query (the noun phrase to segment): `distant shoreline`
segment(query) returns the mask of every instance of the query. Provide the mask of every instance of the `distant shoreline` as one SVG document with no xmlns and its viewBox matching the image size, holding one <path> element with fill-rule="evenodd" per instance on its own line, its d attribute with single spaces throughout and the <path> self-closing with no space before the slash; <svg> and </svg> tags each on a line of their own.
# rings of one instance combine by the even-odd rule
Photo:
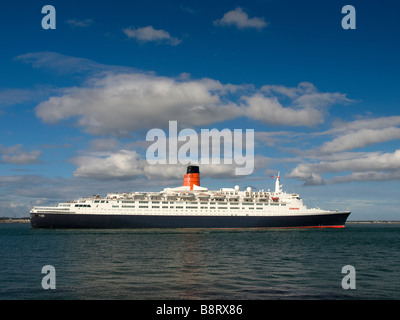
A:
<svg viewBox="0 0 400 320">
<path fill-rule="evenodd" d="M 347 221 L 346 224 L 349 223 L 358 223 L 362 224 L 363 223 L 373 223 L 377 224 L 382 223 L 389 223 L 400 224 L 400 221 L 396 220 L 395 221 L 387 220 L 370 220 L 366 221 Z"/>
<path fill-rule="evenodd" d="M 14 218 L 4 217 L 0 217 L 0 223 L 30 223 L 30 219 L 28 218 Z"/>
</svg>

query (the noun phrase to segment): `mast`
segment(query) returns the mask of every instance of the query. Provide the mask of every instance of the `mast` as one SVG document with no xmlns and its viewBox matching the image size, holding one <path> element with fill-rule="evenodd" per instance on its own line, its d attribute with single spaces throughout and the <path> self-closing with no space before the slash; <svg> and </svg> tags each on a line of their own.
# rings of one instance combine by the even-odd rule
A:
<svg viewBox="0 0 400 320">
<path fill-rule="evenodd" d="M 275 188 L 275 194 L 282 192 L 280 182 L 280 172 L 278 172 L 278 176 L 276 177 Z"/>
</svg>

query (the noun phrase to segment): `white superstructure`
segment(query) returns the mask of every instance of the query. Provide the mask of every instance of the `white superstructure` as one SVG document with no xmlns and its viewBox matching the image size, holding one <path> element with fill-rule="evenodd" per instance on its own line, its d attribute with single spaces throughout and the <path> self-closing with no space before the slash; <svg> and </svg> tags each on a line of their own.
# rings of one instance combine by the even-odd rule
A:
<svg viewBox="0 0 400 320">
<path fill-rule="evenodd" d="M 307 209 L 299 195 L 295 193 L 285 193 L 281 188 L 279 174 L 275 183 L 275 191 L 254 191 L 249 187 L 245 190 L 240 190 L 238 185 L 233 188 L 222 188 L 218 190 L 211 190 L 195 185 L 191 191 L 189 186 L 182 186 L 174 188 L 166 188 L 160 192 L 109 193 L 106 197 L 95 196 L 82 198 L 75 201 L 59 203 L 56 207 L 46 207 L 36 206 L 30 211 L 37 214 L 46 213 L 115 214 L 138 215 L 247 215 L 283 215 L 324 213 L 329 211 L 314 208 Z"/>
</svg>

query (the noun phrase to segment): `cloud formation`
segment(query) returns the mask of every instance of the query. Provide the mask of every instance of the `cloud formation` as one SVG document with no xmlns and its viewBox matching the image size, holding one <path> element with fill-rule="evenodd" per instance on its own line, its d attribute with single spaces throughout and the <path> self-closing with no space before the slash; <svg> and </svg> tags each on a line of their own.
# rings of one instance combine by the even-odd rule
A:
<svg viewBox="0 0 400 320">
<path fill-rule="evenodd" d="M 336 152 L 346 151 L 367 146 L 373 144 L 396 139 L 400 139 L 400 128 L 394 127 L 388 127 L 390 128 L 374 129 L 364 129 L 354 130 L 348 133 L 345 133 L 331 141 L 326 142 L 320 147 L 320 151 L 329 153 Z"/>
<path fill-rule="evenodd" d="M 336 137 L 333 140 L 325 142 L 319 149 L 320 152 L 325 153 L 330 153 L 346 151 L 392 140 L 400 139 L 400 116 L 391 116 L 389 117 L 385 117 L 361 119 L 348 122 L 337 122 L 332 129 L 326 131 L 321 133 L 323 135 L 332 135 Z"/>
<path fill-rule="evenodd" d="M 41 94 L 35 91 L 37 90 L 23 89 L 3 89 L 1 90 L 0 91 L 0 107 L 8 106 L 17 104 L 21 104 L 32 100 L 39 94 L 40 95 Z"/>
<path fill-rule="evenodd" d="M 308 82 L 302 82 L 296 87 L 287 87 L 280 85 L 266 85 L 261 88 L 260 92 L 252 96 L 243 97 L 248 106 L 245 114 L 250 118 L 259 120 L 265 123 L 276 125 L 297 126 L 313 126 L 324 122 L 326 108 L 335 104 L 342 104 L 352 102 L 352 100 L 348 99 L 345 94 L 339 93 L 319 92 L 315 86 Z M 279 102 L 278 97 L 290 101 L 289 106 L 285 107 Z"/>
<path fill-rule="evenodd" d="M 248 14 L 241 9 L 243 8 L 237 7 L 237 8 L 226 13 L 224 15 L 221 19 L 216 20 L 213 22 L 215 26 L 234 26 L 239 29 L 253 28 L 259 30 L 265 28 L 269 23 L 265 21 L 264 17 L 259 17 L 249 18 Z"/>
<path fill-rule="evenodd" d="M 194 126 L 205 125 L 229 119 L 235 118 L 242 113 L 241 109 L 233 103 L 221 101 L 220 96 L 231 90 L 232 86 L 226 86 L 217 81 L 209 79 L 191 80 L 182 80 L 138 73 L 128 74 L 109 74 L 102 78 L 95 77 L 88 81 L 88 86 L 77 88 L 69 88 L 64 95 L 57 97 L 52 97 L 36 106 L 36 115 L 45 122 L 54 123 L 71 118 L 76 118 L 76 123 L 86 131 L 92 134 L 102 135 L 107 134 L 126 135 L 134 131 L 148 128 L 165 127 L 169 120 L 176 120 L 181 124 L 187 126 Z"/>
<path fill-rule="evenodd" d="M 2 157 L 0 163 L 4 163 L 18 165 L 23 165 L 37 163 L 41 162 L 39 158 L 42 154 L 40 150 L 35 150 L 29 151 L 25 150 L 21 144 L 16 145 L 7 147 L 0 145 L 0 154 Z"/>
<path fill-rule="evenodd" d="M 250 84 L 232 85 L 208 78 L 192 79 L 188 74 L 177 77 L 165 77 L 133 70 L 98 64 L 89 60 L 64 56 L 54 53 L 45 52 L 22 55 L 17 58 L 38 67 L 61 69 L 65 60 L 72 73 L 86 71 L 87 77 L 81 86 L 62 88 L 54 95 L 38 104 L 34 114 L 44 122 L 55 124 L 65 120 L 100 138 L 92 140 L 89 153 L 71 160 L 77 167 L 74 176 L 83 178 L 124 180 L 130 178 L 151 179 L 156 177 L 173 179 L 177 174 L 177 166 L 165 167 L 160 172 L 148 164 L 143 155 L 147 144 L 139 139 L 133 144 L 124 146 L 117 138 L 139 134 L 153 128 L 167 129 L 169 121 L 176 120 L 180 128 L 206 127 L 232 119 L 245 118 L 269 125 L 313 128 L 325 122 L 333 105 L 347 105 L 354 102 L 341 92 L 321 92 L 311 82 L 302 82 L 294 87 L 279 85 L 264 85 L 260 89 Z M 354 149 L 400 138 L 400 116 L 363 119 L 347 122 L 335 121 L 332 128 L 323 132 L 293 132 L 287 129 L 275 132 L 267 131 L 256 132 L 257 139 L 264 145 L 275 147 L 278 141 L 289 143 L 288 134 L 307 145 L 306 139 L 330 136 L 330 140 L 325 139 L 321 146 L 308 151 L 287 147 L 280 151 L 297 155 L 290 161 L 297 164 L 288 176 L 300 180 L 309 185 L 367 180 L 391 179 L 398 176 L 399 151 L 383 153 L 371 152 L 350 152 Z M 6 152 L 3 147 L 3 162 L 24 164 L 38 161 L 41 152 L 23 150 Z M 208 167 L 210 175 L 217 176 L 219 171 L 228 176 L 232 170 L 222 166 Z M 337 177 L 326 178 L 337 172 Z"/>
<path fill-rule="evenodd" d="M 77 169 L 73 172 L 75 177 L 92 179 L 97 180 L 129 180 L 145 178 L 150 180 L 155 179 L 160 180 L 167 180 L 174 179 L 181 180 L 186 170 L 187 165 L 181 164 L 150 165 L 145 158 L 134 150 L 126 150 L 122 149 L 120 150 L 105 152 L 90 152 L 86 155 L 73 158 L 71 162 L 77 165 Z M 227 178 L 232 177 L 236 177 L 234 164 L 210 164 L 201 166 L 202 173 L 206 177 L 222 177 Z"/>
<path fill-rule="evenodd" d="M 333 136 L 333 139 L 326 141 L 319 147 L 309 150 L 303 150 L 296 153 L 302 156 L 302 160 L 291 172 L 288 177 L 304 181 L 304 185 L 317 185 L 339 183 L 355 181 L 374 181 L 395 180 L 400 178 L 400 150 L 396 150 L 392 153 L 386 152 L 367 151 L 367 147 L 393 140 L 400 140 L 400 116 L 388 116 L 390 117 L 369 118 L 365 118 L 347 122 L 343 121 L 339 121 L 335 122 L 332 128 L 324 132 L 316 133 L 312 133 L 309 138 L 318 138 L 325 135 Z M 323 178 L 326 176 L 331 176 L 334 174 L 332 178 Z M 356 149 L 361 149 L 358 152 L 352 151 Z"/>
<path fill-rule="evenodd" d="M 314 108 L 301 108 L 283 107 L 276 97 L 269 98 L 262 95 L 254 95 L 254 96 L 242 98 L 246 101 L 248 107 L 245 114 L 250 118 L 264 122 L 273 125 L 298 126 L 312 126 L 323 122 L 324 118 L 322 112 Z"/>
<path fill-rule="evenodd" d="M 253 85 L 241 85 L 225 84 L 213 79 L 191 79 L 188 75 L 176 78 L 159 76 L 153 74 L 138 72 L 132 69 L 102 65 L 89 60 L 64 56 L 56 53 L 43 52 L 20 55 L 18 59 L 38 67 L 54 68 L 63 72 L 81 73 L 87 70 L 88 77 L 82 86 L 60 89 L 61 94 L 52 96 L 38 104 L 35 110 L 36 116 L 48 123 L 56 123 L 63 120 L 74 119 L 76 124 L 90 134 L 99 135 L 113 134 L 119 136 L 125 136 L 135 131 L 158 127 L 165 128 L 170 120 L 176 120 L 181 126 L 203 126 L 244 116 L 267 124 L 310 127 L 324 122 L 327 108 L 334 104 L 344 104 L 352 101 L 341 93 L 319 92 L 313 84 L 304 81 L 296 87 L 267 85 L 255 90 Z M 285 106 L 280 102 L 290 100 Z"/>
<path fill-rule="evenodd" d="M 145 162 L 139 154 L 134 151 L 121 150 L 115 153 L 95 155 L 80 156 L 73 159 L 72 162 L 78 166 L 74 173 L 74 176 L 101 180 L 114 179 L 120 179 L 129 180 L 136 176 L 142 175 Z"/>
<path fill-rule="evenodd" d="M 81 75 L 88 76 L 108 73 L 113 72 L 130 72 L 134 71 L 132 68 L 113 65 L 107 65 L 99 63 L 89 59 L 76 57 L 65 55 L 55 52 L 41 51 L 43 52 L 33 52 L 20 55 L 13 59 L 30 65 L 34 68 L 43 68 L 48 69 L 61 75 Z"/>
<path fill-rule="evenodd" d="M 158 127 L 165 127 L 169 120 L 176 120 L 183 126 L 196 126 L 207 125 L 243 116 L 269 124 L 275 125 L 298 126 L 314 126 L 324 122 L 325 113 L 328 106 L 338 103 L 342 104 L 351 101 L 342 93 L 320 93 L 313 85 L 311 89 L 285 88 L 289 90 L 296 89 L 296 93 L 289 96 L 293 97 L 288 107 L 284 107 L 274 95 L 263 88 L 254 94 L 248 91 L 247 86 L 236 86 L 229 84 L 224 84 L 212 79 L 205 79 L 193 80 L 184 78 L 178 79 L 140 73 L 124 73 L 108 74 L 103 77 L 94 77 L 88 80 L 85 86 L 66 89 L 64 95 L 51 97 L 36 107 L 36 115 L 45 122 L 54 123 L 71 118 L 76 118 L 76 123 L 86 131 L 92 134 L 101 135 L 107 134 L 126 135 L 136 130 Z M 242 103 L 230 100 L 229 95 L 240 92 L 244 93 L 239 99 Z"/>
<path fill-rule="evenodd" d="M 288 177 L 297 179 L 305 182 L 305 185 L 319 185 L 327 183 L 333 183 L 355 181 L 363 181 L 360 179 L 371 180 L 385 180 L 378 177 L 387 177 L 391 174 L 399 178 L 400 166 L 400 151 L 399 149 L 392 153 L 383 153 L 377 152 L 348 154 L 344 154 L 342 159 L 338 159 L 331 161 L 322 161 L 318 163 L 302 163 L 292 170 Z M 336 177 L 326 181 L 322 178 L 322 174 L 326 173 L 349 172 L 354 172 L 349 175 Z"/>
<path fill-rule="evenodd" d="M 128 38 L 134 38 L 141 42 L 153 42 L 169 44 L 169 45 L 176 46 L 181 43 L 182 40 L 171 36 L 167 31 L 160 29 L 158 30 L 151 26 L 140 28 L 135 28 L 129 27 L 122 30 Z"/>
</svg>

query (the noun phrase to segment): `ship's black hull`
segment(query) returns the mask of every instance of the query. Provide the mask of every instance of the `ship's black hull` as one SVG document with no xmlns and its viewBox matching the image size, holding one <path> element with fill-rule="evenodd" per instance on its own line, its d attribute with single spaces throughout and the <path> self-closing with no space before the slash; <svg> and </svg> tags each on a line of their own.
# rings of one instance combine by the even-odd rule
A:
<svg viewBox="0 0 400 320">
<path fill-rule="evenodd" d="M 344 227 L 347 218 L 351 212 L 335 212 L 329 213 L 310 215 L 270 216 L 191 216 L 187 215 L 183 216 L 175 215 L 129 215 L 107 214 L 72 214 L 50 213 L 39 214 L 31 213 L 31 224 L 33 228 L 97 228 L 101 229 L 124 228 L 291 228 L 326 227 L 337 228 Z"/>
</svg>

